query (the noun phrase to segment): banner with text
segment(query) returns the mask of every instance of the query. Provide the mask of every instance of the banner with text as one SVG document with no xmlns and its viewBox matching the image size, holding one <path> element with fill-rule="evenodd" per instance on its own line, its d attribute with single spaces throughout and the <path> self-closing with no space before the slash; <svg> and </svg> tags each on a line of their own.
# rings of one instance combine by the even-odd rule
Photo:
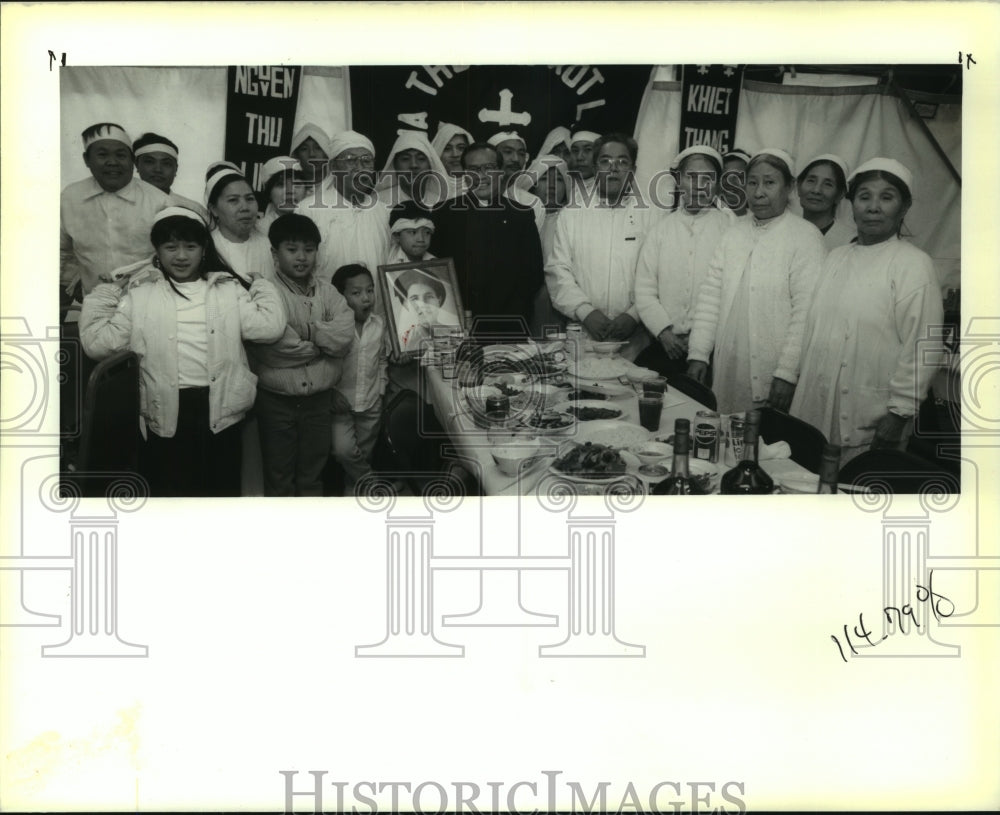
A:
<svg viewBox="0 0 1000 815">
<path fill-rule="evenodd" d="M 621 131 L 632 136 L 642 96 L 652 74 L 653 65 L 477 66 L 366 66 L 349 68 L 353 128 L 369 136 L 375 144 L 379 160 L 386 157 L 399 132 L 410 130 L 422 131 L 432 140 L 441 121 L 456 124 L 471 132 L 477 140 L 485 140 L 501 130 L 515 130 L 525 139 L 529 154 L 534 155 L 551 129 L 558 126 L 599 132 Z"/>
<path fill-rule="evenodd" d="M 262 188 L 260 177 L 263 164 L 272 157 L 289 154 L 300 87 L 301 67 L 267 66 L 229 66 L 228 71 L 226 118 L 225 159 L 240 165 L 256 192 Z"/>
<path fill-rule="evenodd" d="M 684 65 L 682 69 L 682 100 L 680 124 L 679 151 L 695 145 L 709 145 L 724 154 L 735 146 L 735 132 L 744 67 L 740 65 Z"/>
</svg>

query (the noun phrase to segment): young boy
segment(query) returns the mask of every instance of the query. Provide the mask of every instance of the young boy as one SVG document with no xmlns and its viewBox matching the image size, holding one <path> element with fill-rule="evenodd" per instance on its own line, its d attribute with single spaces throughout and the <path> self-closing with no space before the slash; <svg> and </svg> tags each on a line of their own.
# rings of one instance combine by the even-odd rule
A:
<svg viewBox="0 0 1000 815">
<path fill-rule="evenodd" d="M 322 471 L 331 448 L 332 430 L 330 418 L 334 402 L 334 386 L 341 380 L 343 361 L 354 340 L 354 312 L 341 294 L 329 283 L 314 276 L 320 233 L 314 222 L 302 214 L 284 214 L 270 225 L 269 236 L 276 270 L 275 283 L 285 307 L 288 320 L 283 337 L 271 345 L 248 344 L 258 381 L 256 407 L 264 466 L 264 489 L 267 496 L 322 496 Z"/>
<path fill-rule="evenodd" d="M 435 258 L 428 250 L 434 230 L 434 225 L 429 213 L 413 201 L 407 201 L 393 208 L 390 213 L 390 234 L 392 245 L 387 264 L 414 262 Z"/>
<path fill-rule="evenodd" d="M 333 454 L 345 471 L 345 496 L 353 495 L 355 485 L 362 476 L 371 471 L 370 461 L 380 424 L 382 400 L 388 380 L 387 369 L 389 346 L 383 317 L 373 313 L 375 299 L 373 278 L 369 270 L 360 264 L 350 264 L 338 268 L 333 277 L 333 284 L 343 295 L 354 314 L 354 342 L 344 362 L 343 373 L 334 395 Z"/>
</svg>

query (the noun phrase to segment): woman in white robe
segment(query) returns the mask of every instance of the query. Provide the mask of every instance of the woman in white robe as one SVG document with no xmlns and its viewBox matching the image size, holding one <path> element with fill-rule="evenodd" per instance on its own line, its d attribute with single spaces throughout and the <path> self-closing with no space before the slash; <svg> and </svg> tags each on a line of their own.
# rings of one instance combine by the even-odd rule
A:
<svg viewBox="0 0 1000 815">
<path fill-rule="evenodd" d="M 806 316 L 825 253 L 819 231 L 786 208 L 794 185 L 794 161 L 786 152 L 775 147 L 759 151 L 748 164 L 746 186 L 750 217 L 740 218 L 722 236 L 697 297 L 688 344 L 688 375 L 707 385 L 709 357 L 713 359 L 712 387 L 721 413 L 733 413 L 767 405 L 787 412 L 796 386 Z"/>
<path fill-rule="evenodd" d="M 842 446 L 841 465 L 865 450 L 881 447 L 904 448 L 914 418 L 937 370 L 933 360 L 939 357 L 940 340 L 929 336 L 928 327 L 943 324 L 943 308 L 939 285 L 930 256 L 899 237 L 903 219 L 912 204 L 912 177 L 907 167 L 891 159 L 875 158 L 861 165 L 850 178 L 847 196 L 852 203 L 858 234 L 857 243 L 835 248 L 827 258 L 810 312 L 804 345 L 801 377 L 790 412 L 820 429 L 830 442 Z"/>
</svg>

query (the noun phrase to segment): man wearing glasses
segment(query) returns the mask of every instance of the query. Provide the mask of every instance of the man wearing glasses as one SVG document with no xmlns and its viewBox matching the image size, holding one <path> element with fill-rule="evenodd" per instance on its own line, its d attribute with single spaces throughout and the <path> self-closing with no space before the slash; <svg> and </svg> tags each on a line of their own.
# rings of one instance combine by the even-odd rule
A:
<svg viewBox="0 0 1000 815">
<path fill-rule="evenodd" d="M 620 354 L 632 361 L 651 340 L 640 322 L 634 299 L 635 272 L 639 248 L 658 211 L 650 207 L 634 194 L 632 187 L 638 146 L 634 139 L 618 132 L 600 137 L 594 144 L 596 172 L 593 196 L 576 194 L 561 212 L 556 226 L 553 250 L 544 270 L 553 305 L 571 321 L 581 321 L 590 338 L 597 341 L 627 341 Z"/>
<path fill-rule="evenodd" d="M 485 143 L 474 143 L 467 148 L 462 158 L 469 189 L 462 195 L 449 200 L 435 210 L 432 217 L 435 223 L 434 250 L 439 257 L 452 257 L 465 308 L 474 316 L 509 317 L 510 333 L 519 333 L 520 317 L 531 324 L 533 300 L 544 283 L 540 240 L 531 210 L 514 204 L 502 194 L 503 174 L 496 147 Z"/>
<path fill-rule="evenodd" d="M 331 140 L 330 172 L 324 182 L 298 204 L 296 213 L 308 216 L 317 224 L 322 238 L 318 254 L 316 275 L 330 282 L 335 271 L 343 265 L 361 263 L 374 273 L 378 266 L 385 263 L 389 249 L 389 211 L 372 193 L 375 177 L 374 169 L 375 155 L 374 145 L 367 137 L 354 131 L 343 131 Z"/>
</svg>

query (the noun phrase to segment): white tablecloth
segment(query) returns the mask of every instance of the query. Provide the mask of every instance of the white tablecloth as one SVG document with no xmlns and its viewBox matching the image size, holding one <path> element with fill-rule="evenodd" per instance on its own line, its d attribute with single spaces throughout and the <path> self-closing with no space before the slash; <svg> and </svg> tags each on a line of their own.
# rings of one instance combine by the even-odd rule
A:
<svg viewBox="0 0 1000 815">
<path fill-rule="evenodd" d="M 506 475 L 499 470 L 492 458 L 486 431 L 476 426 L 463 396 L 457 379 L 444 379 L 438 367 L 429 366 L 422 369 L 422 388 L 425 400 L 432 406 L 439 421 L 448 434 L 454 454 L 471 473 L 479 478 L 485 495 L 514 495 L 532 492 L 540 478 L 548 472 L 557 446 L 570 436 L 538 437 L 543 445 L 551 445 L 552 455 L 523 472 L 519 478 Z M 671 388 L 667 393 L 658 433 L 672 433 L 676 418 L 686 418 L 693 422 L 697 411 L 705 409 L 704 405 Z M 761 465 L 776 481 L 783 475 L 808 475 L 808 471 L 790 459 L 760 460 Z M 623 411 L 622 421 L 638 424 L 638 397 L 633 394 L 607 402 L 610 407 L 620 407 Z M 723 463 L 720 450 L 719 472 L 725 472 L 727 466 Z M 661 462 L 669 469 L 671 463 L 669 458 Z"/>
</svg>

